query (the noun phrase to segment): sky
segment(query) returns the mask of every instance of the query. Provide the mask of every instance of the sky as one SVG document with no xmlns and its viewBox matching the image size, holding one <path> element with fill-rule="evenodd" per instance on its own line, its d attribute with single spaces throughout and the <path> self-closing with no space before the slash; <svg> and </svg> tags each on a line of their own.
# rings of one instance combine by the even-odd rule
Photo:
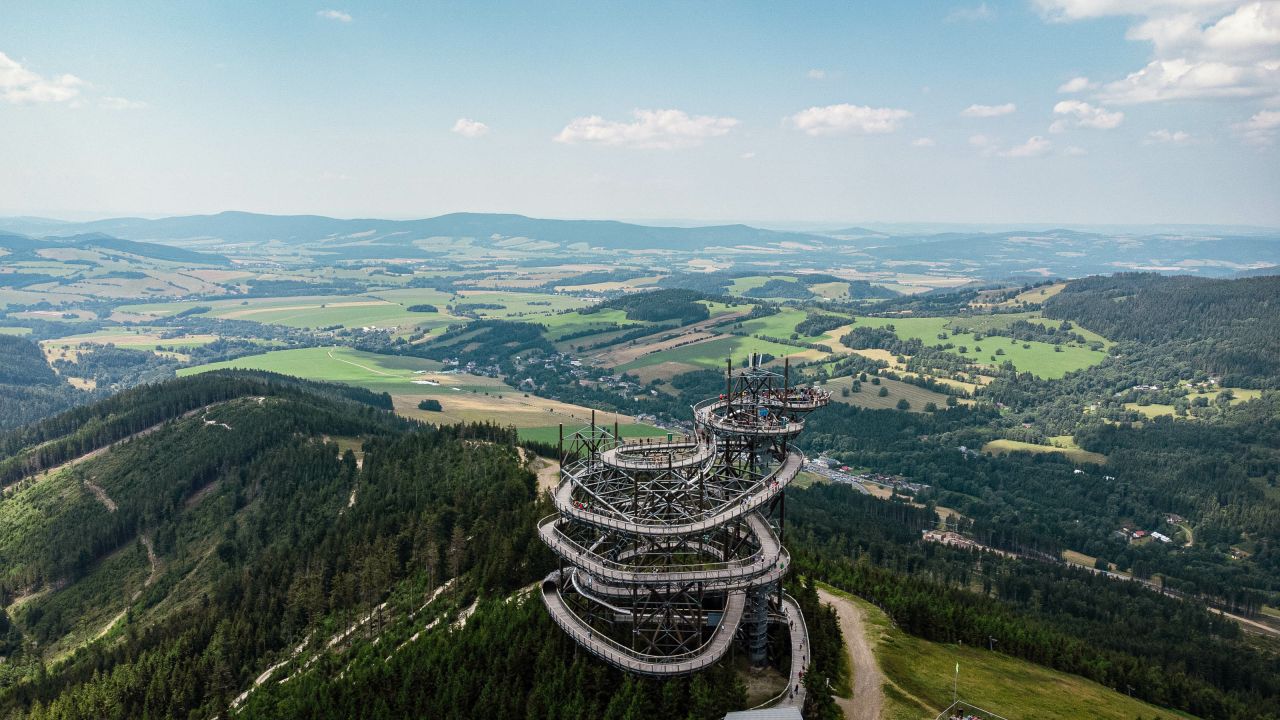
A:
<svg viewBox="0 0 1280 720">
<path fill-rule="evenodd" d="M 1192 223 L 1280 225 L 1280 0 L 1021 0 L 973 2 L 472 2 L 79 2 L 7 0 L 0 6 L 0 213 L 73 219 L 243 211 L 409 219 L 457 211 L 514 212 L 540 217 L 654 219 L 788 223 L 929 222 L 984 223 Z"/>
</svg>

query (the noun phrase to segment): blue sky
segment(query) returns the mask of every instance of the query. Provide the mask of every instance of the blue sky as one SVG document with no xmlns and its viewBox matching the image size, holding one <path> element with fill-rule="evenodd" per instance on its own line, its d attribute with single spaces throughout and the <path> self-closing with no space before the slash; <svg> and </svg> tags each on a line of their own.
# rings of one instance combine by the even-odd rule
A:
<svg viewBox="0 0 1280 720">
<path fill-rule="evenodd" d="M 0 15 L 0 213 L 75 217 L 176 214 L 230 209 L 343 216 L 419 217 L 460 210 L 516 212 L 543 217 L 679 218 L 767 222 L 1214 223 L 1280 225 L 1280 3 L 1236 0 L 1020 0 L 1008 2 L 662 3 L 434 3 L 298 2 L 70 3 L 8 0 Z"/>
</svg>

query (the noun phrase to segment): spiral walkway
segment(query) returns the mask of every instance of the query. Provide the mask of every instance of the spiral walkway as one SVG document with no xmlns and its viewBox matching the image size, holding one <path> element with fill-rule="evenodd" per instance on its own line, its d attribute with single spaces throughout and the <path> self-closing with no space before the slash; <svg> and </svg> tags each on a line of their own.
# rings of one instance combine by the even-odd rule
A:
<svg viewBox="0 0 1280 720">
<path fill-rule="evenodd" d="M 782 375 L 762 368 L 754 355 L 748 367 L 726 373 L 726 393 L 694 406 L 695 433 L 691 438 L 624 442 L 615 431 L 591 425 L 561 440 L 561 480 L 552 497 L 557 514 L 539 521 L 539 535 L 562 562 L 542 583 L 542 598 L 555 622 L 588 652 L 625 671 L 656 677 L 696 672 L 720 660 L 742 638 L 753 664 L 767 663 L 767 631 L 771 619 L 794 618 L 797 611 L 779 590 L 791 561 L 781 539 L 785 521 L 785 490 L 803 465 L 803 456 L 788 445 L 804 427 L 803 414 L 827 404 L 830 395 L 817 389 L 789 386 L 789 369 Z M 793 647 L 808 647 L 802 627 L 790 622 Z M 800 669 L 793 657 L 793 676 Z"/>
</svg>

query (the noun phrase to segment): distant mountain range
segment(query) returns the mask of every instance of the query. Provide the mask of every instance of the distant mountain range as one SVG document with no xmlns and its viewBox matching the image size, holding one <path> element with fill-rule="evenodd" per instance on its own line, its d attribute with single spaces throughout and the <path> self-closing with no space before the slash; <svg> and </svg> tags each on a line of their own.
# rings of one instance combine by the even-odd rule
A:
<svg viewBox="0 0 1280 720">
<path fill-rule="evenodd" d="M 200 252 L 160 243 L 134 241 L 101 233 L 84 233 L 42 238 L 35 238 L 23 235 L 0 232 L 0 248 L 8 252 L 0 258 L 0 264 L 37 258 L 37 251 L 60 249 L 92 250 L 109 254 L 126 254 L 156 260 L 205 265 L 228 266 L 232 263 L 227 257 L 214 253 Z"/>
<path fill-rule="evenodd" d="M 1280 265 L 1280 232 L 1253 228 L 1217 233 L 1189 227 L 1184 232 L 1116 233 L 1094 230 L 1050 229 L 998 232 L 889 232 L 857 226 L 823 232 L 774 231 L 739 224 L 698 227 L 659 227 L 613 221 L 536 219 L 514 214 L 456 213 L 421 220 L 339 219 L 313 215 L 284 216 L 225 211 L 217 214 L 150 219 L 116 218 L 85 222 L 67 222 L 38 218 L 0 218 L 0 230 L 45 237 L 52 242 L 108 242 L 107 238 L 212 250 L 230 255 L 257 256 L 282 252 L 327 260 L 438 258 L 449 254 L 451 241 L 551 258 L 559 253 L 628 250 L 704 252 L 731 248 L 736 257 L 754 262 L 823 268 L 894 269 L 903 272 L 947 273 L 989 278 L 1062 276 L 1067 277 L 1132 270 L 1224 276 L 1265 266 Z"/>
<path fill-rule="evenodd" d="M 229 211 L 212 215 L 171 217 L 158 219 L 119 218 L 80 223 L 52 224 L 48 220 L 27 218 L 0 218 L 0 230 L 60 236 L 82 233 L 100 233 L 137 240 L 168 242 L 187 240 L 217 239 L 230 243 L 279 243 L 302 246 L 330 245 L 337 246 L 353 242 L 404 247 L 416 240 L 431 238 L 469 238 L 482 241 L 522 238 L 551 242 L 564 247 L 579 245 L 610 249 L 651 249 L 690 250 L 722 245 L 771 244 L 789 241 L 812 242 L 818 237 L 810 234 L 765 230 L 742 225 L 695 227 L 656 227 L 612 221 L 538 219 L 512 214 L 456 213 L 420 220 L 340 219 L 312 215 L 282 216 Z"/>
</svg>

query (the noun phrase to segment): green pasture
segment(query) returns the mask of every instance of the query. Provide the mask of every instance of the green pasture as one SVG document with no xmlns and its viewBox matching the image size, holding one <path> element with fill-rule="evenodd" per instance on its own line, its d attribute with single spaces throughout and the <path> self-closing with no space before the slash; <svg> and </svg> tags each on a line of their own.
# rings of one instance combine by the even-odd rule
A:
<svg viewBox="0 0 1280 720">
<path fill-rule="evenodd" d="M 972 317 L 956 318 L 945 317 L 901 318 L 858 317 L 855 326 L 874 327 L 893 326 L 895 334 L 902 339 L 918 338 L 927 346 L 938 346 L 950 342 L 956 346 L 949 351 L 979 364 L 998 366 L 1009 360 L 1020 371 L 1030 372 L 1045 379 L 1058 379 L 1070 372 L 1087 368 L 1102 362 L 1106 357 L 1105 351 L 1090 350 L 1086 347 L 1062 345 L 1059 353 L 1053 344 L 1039 342 L 1026 343 L 1002 336 L 986 336 L 977 341 L 972 333 L 953 333 L 949 325 L 953 321 L 970 328 L 977 318 Z M 941 340 L 938 335 L 945 332 L 949 336 Z M 960 346 L 965 346 L 965 352 L 961 352 Z M 1002 350 L 1003 354 L 997 354 L 997 349 Z"/>
<path fill-rule="evenodd" d="M 673 362 L 718 369 L 724 367 L 726 358 L 732 358 L 736 365 L 744 361 L 751 352 L 767 353 L 779 358 L 805 352 L 802 348 L 746 337 L 727 335 L 716 339 L 690 345 L 678 347 L 646 355 L 616 368 L 619 372 L 669 362 Z"/>
</svg>

